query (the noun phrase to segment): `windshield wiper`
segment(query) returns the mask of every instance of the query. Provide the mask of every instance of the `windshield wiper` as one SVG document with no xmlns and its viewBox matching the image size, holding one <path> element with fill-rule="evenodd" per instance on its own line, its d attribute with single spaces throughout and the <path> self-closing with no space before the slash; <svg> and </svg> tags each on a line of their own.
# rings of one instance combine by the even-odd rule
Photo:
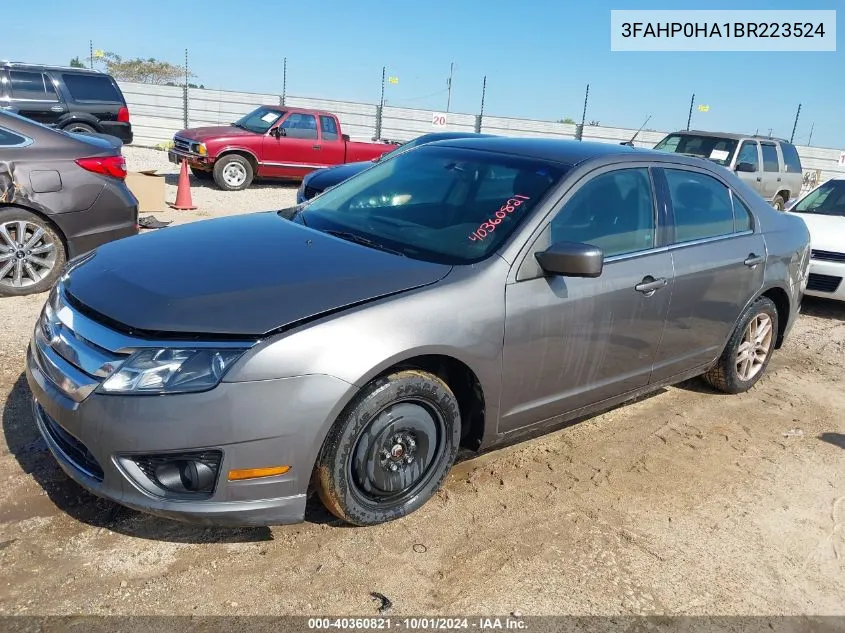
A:
<svg viewBox="0 0 845 633">
<path fill-rule="evenodd" d="M 234 122 L 231 124 L 234 128 L 235 127 L 249 131 L 252 131 L 244 125 L 238 122 Z"/>
<path fill-rule="evenodd" d="M 387 247 L 382 244 L 358 234 L 346 231 L 328 230 L 323 230 L 326 233 L 354 243 L 404 257 L 404 253 Z"/>
</svg>

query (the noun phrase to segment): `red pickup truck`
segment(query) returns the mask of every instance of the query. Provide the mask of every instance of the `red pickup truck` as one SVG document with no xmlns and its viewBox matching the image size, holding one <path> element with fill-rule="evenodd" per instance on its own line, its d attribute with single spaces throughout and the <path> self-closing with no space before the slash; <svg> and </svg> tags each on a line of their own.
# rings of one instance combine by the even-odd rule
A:
<svg viewBox="0 0 845 633">
<path fill-rule="evenodd" d="M 198 179 L 214 180 L 221 189 L 235 191 L 247 188 L 256 177 L 292 180 L 300 180 L 307 174 L 316 169 L 353 162 L 371 160 L 396 148 L 396 143 L 350 141 L 348 135 L 342 134 L 340 124 L 336 116 L 327 112 L 278 106 L 261 106 L 228 126 L 202 127 L 183 130 L 175 134 L 169 156 L 171 162 L 179 164 L 185 159 Z"/>
</svg>

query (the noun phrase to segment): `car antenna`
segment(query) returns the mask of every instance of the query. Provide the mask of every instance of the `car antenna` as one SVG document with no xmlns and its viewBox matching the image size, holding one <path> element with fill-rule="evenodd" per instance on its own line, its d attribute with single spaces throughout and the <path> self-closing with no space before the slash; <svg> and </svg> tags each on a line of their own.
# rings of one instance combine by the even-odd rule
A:
<svg viewBox="0 0 845 633">
<path fill-rule="evenodd" d="M 623 142 L 619 144 L 623 145 L 627 145 L 633 147 L 633 142 L 648 122 L 652 117 L 650 114 L 645 121 L 635 133 L 629 141 Z"/>
</svg>

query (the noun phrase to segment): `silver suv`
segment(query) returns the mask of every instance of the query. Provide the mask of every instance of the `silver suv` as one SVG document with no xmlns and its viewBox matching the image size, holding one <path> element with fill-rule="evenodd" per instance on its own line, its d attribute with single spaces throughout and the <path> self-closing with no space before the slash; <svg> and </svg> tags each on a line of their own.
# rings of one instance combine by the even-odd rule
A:
<svg viewBox="0 0 845 633">
<path fill-rule="evenodd" d="M 784 210 L 786 202 L 800 194 L 802 185 L 802 167 L 798 153 L 794 145 L 782 139 L 737 134 L 696 131 L 683 131 L 670 134 L 658 143 L 653 149 L 706 158 L 733 171 L 778 210 Z"/>
</svg>

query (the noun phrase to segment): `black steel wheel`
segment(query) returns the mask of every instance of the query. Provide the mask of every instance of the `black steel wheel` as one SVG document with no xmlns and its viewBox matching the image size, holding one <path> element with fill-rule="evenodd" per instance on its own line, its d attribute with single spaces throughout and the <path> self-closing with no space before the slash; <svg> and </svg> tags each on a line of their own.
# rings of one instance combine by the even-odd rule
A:
<svg viewBox="0 0 845 633">
<path fill-rule="evenodd" d="M 457 400 L 447 385 L 434 374 L 415 370 L 405 370 L 378 379 L 366 387 L 339 418 L 329 433 L 318 460 L 316 471 L 317 491 L 325 506 L 338 517 L 356 525 L 372 525 L 402 517 L 419 508 L 436 493 L 454 462 L 460 439 L 460 415 Z"/>
</svg>

